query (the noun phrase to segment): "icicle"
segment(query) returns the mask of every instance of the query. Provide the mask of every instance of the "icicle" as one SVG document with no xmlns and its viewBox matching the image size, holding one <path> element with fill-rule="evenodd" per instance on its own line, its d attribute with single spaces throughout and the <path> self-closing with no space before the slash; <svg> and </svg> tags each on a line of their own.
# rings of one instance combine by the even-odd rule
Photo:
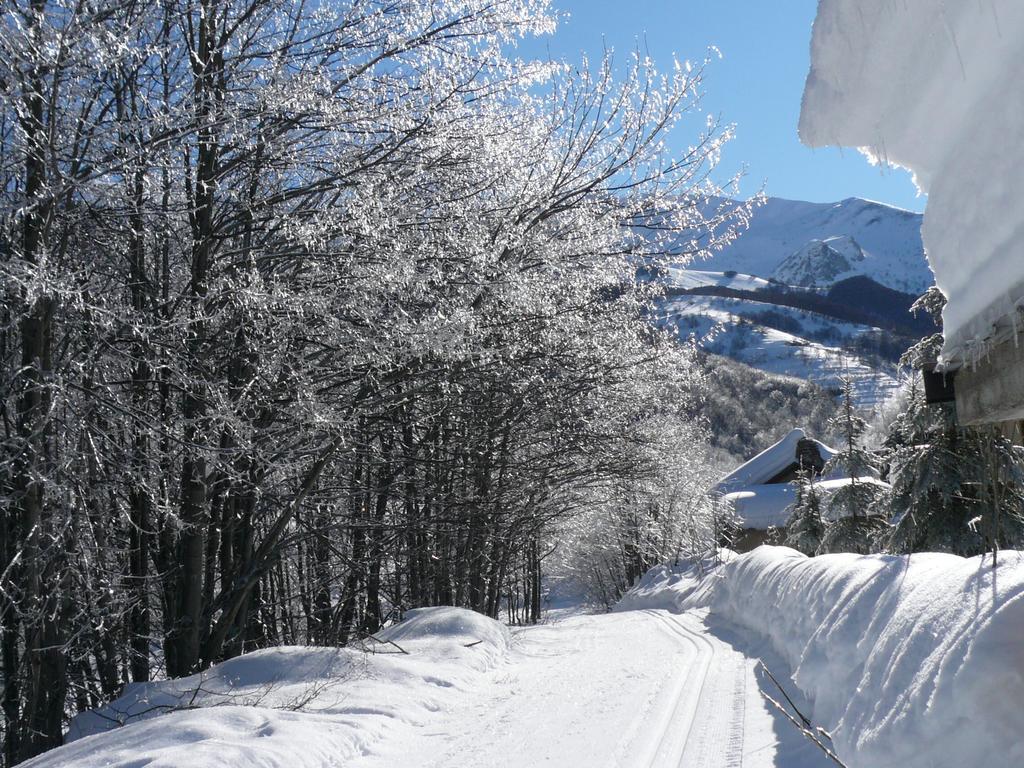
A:
<svg viewBox="0 0 1024 768">
<path fill-rule="evenodd" d="M 1011 314 L 1012 329 L 1015 349 L 1020 349 L 1019 341 L 1019 337 L 1022 325 L 1024 325 L 1024 296 L 1013 302 L 1014 311 Z"/>
</svg>

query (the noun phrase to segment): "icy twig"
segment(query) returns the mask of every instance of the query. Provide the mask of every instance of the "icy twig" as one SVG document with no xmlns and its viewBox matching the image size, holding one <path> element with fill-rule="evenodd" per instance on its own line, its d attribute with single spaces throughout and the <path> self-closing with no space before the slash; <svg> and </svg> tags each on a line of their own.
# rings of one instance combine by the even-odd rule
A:
<svg viewBox="0 0 1024 768">
<path fill-rule="evenodd" d="M 758 661 L 761 668 L 783 695 L 790 706 L 800 719 L 806 728 L 810 728 L 812 724 L 810 720 L 802 713 L 792 700 L 778 681 L 766 666 L 763 661 Z"/>
<path fill-rule="evenodd" d="M 391 640 L 383 639 L 371 634 L 367 636 L 367 639 L 373 640 L 380 644 L 390 645 L 397 649 L 401 653 L 405 655 L 409 655 L 408 651 L 407 651 L 395 642 Z M 364 649 L 366 652 L 375 653 L 372 649 Z"/>
</svg>

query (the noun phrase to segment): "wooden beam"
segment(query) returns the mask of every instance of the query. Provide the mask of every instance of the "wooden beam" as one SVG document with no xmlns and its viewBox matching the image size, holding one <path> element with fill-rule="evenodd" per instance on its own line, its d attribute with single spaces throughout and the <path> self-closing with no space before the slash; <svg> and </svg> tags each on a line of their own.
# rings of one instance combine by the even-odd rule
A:
<svg viewBox="0 0 1024 768">
<path fill-rule="evenodd" d="M 1012 421 L 1024 419 L 1024 348 L 1015 344 L 1012 338 L 997 345 L 975 365 L 966 365 L 956 372 L 956 398 L 957 418 L 962 425 L 976 425 Z"/>
</svg>

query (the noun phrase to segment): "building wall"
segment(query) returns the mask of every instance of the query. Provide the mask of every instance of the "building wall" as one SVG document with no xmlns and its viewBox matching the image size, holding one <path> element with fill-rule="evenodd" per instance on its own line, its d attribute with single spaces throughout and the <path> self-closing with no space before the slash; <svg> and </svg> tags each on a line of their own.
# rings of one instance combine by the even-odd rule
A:
<svg viewBox="0 0 1024 768">
<path fill-rule="evenodd" d="M 997 345 L 980 360 L 957 371 L 955 383 L 957 416 L 959 422 L 965 426 L 1009 422 L 1011 433 L 1020 429 L 1015 425 L 1024 418 L 1024 345 L 1017 344 L 1011 339 Z"/>
</svg>

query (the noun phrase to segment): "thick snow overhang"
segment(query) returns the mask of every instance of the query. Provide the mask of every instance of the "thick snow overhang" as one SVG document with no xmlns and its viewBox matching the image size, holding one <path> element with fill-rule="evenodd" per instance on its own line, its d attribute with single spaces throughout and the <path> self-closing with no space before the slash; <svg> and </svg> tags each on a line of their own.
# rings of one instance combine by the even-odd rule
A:
<svg viewBox="0 0 1024 768">
<path fill-rule="evenodd" d="M 874 161 L 910 168 L 920 189 L 929 195 L 923 222 L 923 241 L 937 284 L 949 300 L 944 313 L 945 342 L 940 363 L 946 369 L 975 366 L 995 347 L 1015 343 L 1024 299 L 1024 195 L 1019 188 L 1024 178 L 1024 9 L 1023 0 L 982 0 L 978 2 L 947 2 L 943 0 L 820 0 L 811 43 L 811 68 L 806 82 L 799 127 L 800 139 L 811 148 L 831 145 L 859 147 Z M 1006 410 L 1005 402 L 991 407 Z"/>
</svg>

